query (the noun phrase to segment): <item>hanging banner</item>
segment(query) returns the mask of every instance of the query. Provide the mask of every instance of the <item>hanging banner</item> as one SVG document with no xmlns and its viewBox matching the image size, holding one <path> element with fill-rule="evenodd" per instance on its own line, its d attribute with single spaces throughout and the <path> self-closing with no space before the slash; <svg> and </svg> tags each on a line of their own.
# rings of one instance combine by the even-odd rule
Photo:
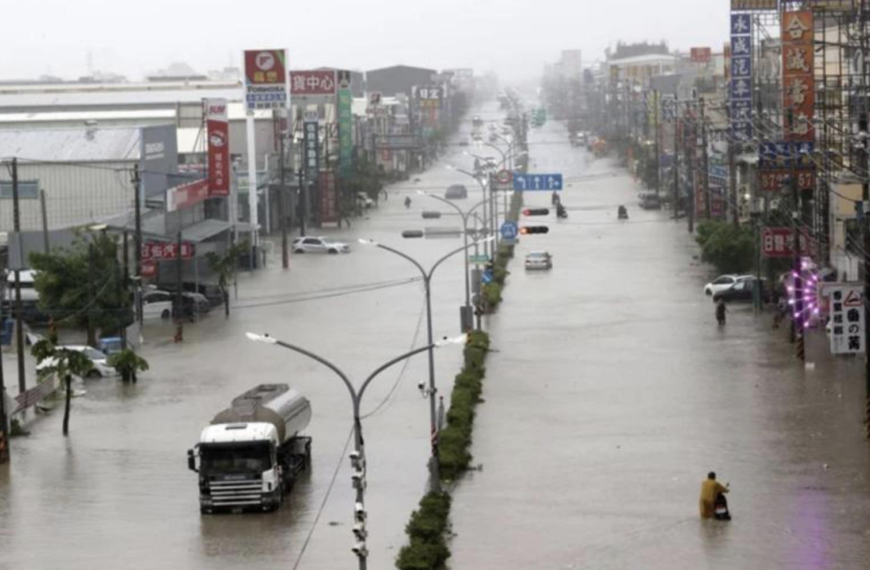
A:
<svg viewBox="0 0 870 570">
<path fill-rule="evenodd" d="M 815 136 L 813 123 L 815 102 L 813 33 L 813 11 L 805 11 L 784 12 L 782 16 L 782 46 L 784 139 L 788 141 L 813 141 Z"/>
<path fill-rule="evenodd" d="M 339 136 L 339 173 L 342 178 L 349 176 L 352 164 L 353 146 L 353 118 L 352 109 L 353 97 L 351 89 L 351 77 L 349 71 L 338 71 L 337 113 Z"/>
<path fill-rule="evenodd" d="M 272 49 L 270 50 L 252 50 L 244 52 L 245 72 L 245 95 L 246 107 L 248 111 L 267 109 L 286 108 L 288 99 L 287 84 L 286 49 Z"/>
<path fill-rule="evenodd" d="M 793 228 L 787 227 L 766 227 L 762 229 L 761 241 L 762 239 L 762 253 L 765 258 L 791 258 L 795 256 L 794 245 L 794 232 Z M 807 234 L 806 230 L 799 231 L 799 243 L 801 254 L 805 256 L 813 257 L 818 254 L 818 242 Z"/>
<path fill-rule="evenodd" d="M 752 18 L 750 14 L 744 13 L 731 13 L 730 73 L 730 125 L 733 138 L 738 141 L 747 141 L 753 138 L 752 73 L 753 62 L 752 53 Z"/>
<path fill-rule="evenodd" d="M 166 212 L 172 212 L 181 209 L 185 209 L 195 205 L 205 200 L 210 197 L 209 190 L 209 181 L 206 179 L 186 183 L 168 190 L 166 196 Z"/>
<path fill-rule="evenodd" d="M 208 197 L 225 197 L 229 195 L 230 187 L 230 164 L 227 103 L 226 99 L 210 99 L 205 102 L 206 110 L 208 154 Z"/>
</svg>

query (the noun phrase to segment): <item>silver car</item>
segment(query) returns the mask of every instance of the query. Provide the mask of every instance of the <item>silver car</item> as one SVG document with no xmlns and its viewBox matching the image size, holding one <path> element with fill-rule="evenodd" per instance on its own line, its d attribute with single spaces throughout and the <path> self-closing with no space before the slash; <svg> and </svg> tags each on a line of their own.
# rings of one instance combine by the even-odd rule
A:
<svg viewBox="0 0 870 570">
<path fill-rule="evenodd" d="M 321 237 L 301 237 L 294 239 L 291 250 L 295 253 L 326 253 L 330 254 L 347 253 L 351 252 L 348 244 L 341 242 L 335 241 L 329 238 L 320 236 Z"/>
<path fill-rule="evenodd" d="M 552 257 L 547 251 L 535 251 L 537 252 L 532 252 L 526 255 L 524 264 L 525 270 L 534 270 L 541 269 L 548 270 L 552 268 Z"/>
</svg>

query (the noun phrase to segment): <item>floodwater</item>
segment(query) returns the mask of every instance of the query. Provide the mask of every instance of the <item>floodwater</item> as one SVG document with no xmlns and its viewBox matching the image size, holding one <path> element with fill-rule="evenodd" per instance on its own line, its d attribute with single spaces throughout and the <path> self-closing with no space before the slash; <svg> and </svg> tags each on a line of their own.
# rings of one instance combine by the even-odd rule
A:
<svg viewBox="0 0 870 570">
<path fill-rule="evenodd" d="M 853 569 L 870 567 L 870 460 L 862 422 L 864 405 L 862 361 L 825 359 L 824 333 L 812 333 L 810 354 L 815 370 L 800 367 L 782 330 L 772 331 L 770 313 L 756 316 L 749 307 L 733 306 L 726 328 L 716 327 L 712 302 L 701 293 L 710 271 L 692 258 L 697 252 L 683 220 L 674 223 L 667 212 L 644 212 L 635 205 L 639 186 L 609 159 L 594 160 L 582 149 L 569 147 L 564 127 L 552 124 L 533 132 L 531 150 L 538 172 L 564 172 L 571 184 L 562 195 L 571 218 L 551 224 L 549 235 L 523 238 L 500 312 L 490 322 L 496 352 L 488 358 L 483 404 L 479 406 L 472 453 L 479 468 L 458 484 L 453 502 L 452 569 L 538 568 L 557 569 Z M 699 520 L 697 502 L 700 483 L 710 469 L 731 485 L 729 523 Z M 555 256 L 552 272 L 525 273 L 520 264 L 524 252 L 545 248 Z M 615 219 L 618 204 L 627 205 L 631 219 L 623 224 Z M 526 205 L 548 205 L 549 195 L 527 195 Z"/>
<path fill-rule="evenodd" d="M 269 269 L 239 277 L 239 296 L 228 321 L 218 309 L 196 326 L 186 327 L 184 343 L 172 344 L 170 325 L 148 326 L 144 354 L 152 366 L 136 386 L 109 379 L 86 382 L 87 395 L 73 401 L 70 438 L 62 438 L 60 409 L 29 423 L 30 436 L 13 441 L 11 465 L 0 467 L 0 569 L 91 569 L 111 566 L 128 569 L 267 569 L 298 568 L 343 569 L 357 563 L 352 551 L 353 495 L 347 445 L 351 428 L 351 401 L 340 379 L 320 365 L 293 352 L 246 340 L 245 331 L 263 332 L 304 347 L 331 360 L 359 384 L 374 368 L 426 342 L 423 288 L 416 268 L 396 255 L 357 243 L 358 238 L 374 239 L 416 257 L 427 269 L 441 256 L 461 245 L 460 240 L 402 240 L 402 230 L 424 228 L 421 209 L 443 209 L 438 202 L 415 193 L 420 189 L 442 194 L 450 183 L 468 183 L 470 206 L 478 197 L 472 181 L 443 167 L 449 163 L 468 169 L 472 161 L 457 144 L 443 162 L 414 180 L 394 186 L 387 199 L 349 229 L 322 231 L 351 243 L 352 253 L 338 256 L 292 255 L 290 271 L 281 270 L 279 248 L 272 249 Z M 277 514 L 200 516 L 196 475 L 186 469 L 186 451 L 197 442 L 201 429 L 237 395 L 262 382 L 287 382 L 311 400 L 315 416 L 306 433 L 313 437 L 313 468 Z M 404 525 L 426 489 L 429 448 L 429 407 L 416 386 L 429 378 L 425 353 L 388 370 L 372 384 L 363 402 L 364 430 L 368 463 L 367 509 L 371 568 L 388 568 L 405 540 Z M 435 338 L 459 335 L 459 307 L 465 295 L 461 256 L 457 255 L 439 267 L 432 282 Z M 436 350 L 436 379 L 441 393 L 448 395 L 461 362 L 461 346 Z M 498 119 L 495 105 L 477 112 Z M 446 219 L 425 224 L 459 225 Z M 411 209 L 402 205 L 405 195 L 412 198 Z"/>
</svg>

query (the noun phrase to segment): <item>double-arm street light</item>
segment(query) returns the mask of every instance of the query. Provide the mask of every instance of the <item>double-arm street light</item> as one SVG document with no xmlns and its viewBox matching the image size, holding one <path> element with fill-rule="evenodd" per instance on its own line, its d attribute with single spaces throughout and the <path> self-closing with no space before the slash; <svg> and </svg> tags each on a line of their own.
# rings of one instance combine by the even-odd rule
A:
<svg viewBox="0 0 870 570">
<path fill-rule="evenodd" d="M 350 455 L 353 469 L 352 480 L 356 492 L 354 507 L 354 523 L 353 532 L 357 541 L 352 550 L 358 559 L 359 570 L 366 570 L 368 553 L 365 540 L 367 536 L 366 523 L 367 514 L 365 508 L 364 494 L 366 486 L 366 465 L 361 417 L 361 401 L 370 383 L 382 372 L 394 365 L 422 352 L 451 344 L 464 344 L 465 336 L 452 339 L 446 339 L 407 352 L 383 364 L 373 371 L 357 389 L 343 371 L 324 358 L 301 347 L 271 337 L 267 334 L 262 335 L 249 332 L 245 335 L 251 340 L 285 348 L 306 356 L 324 365 L 341 378 L 350 393 L 353 408 L 354 450 Z"/>
<path fill-rule="evenodd" d="M 483 202 L 482 214 L 485 221 L 490 219 L 487 215 L 487 185 L 482 178 L 468 171 L 451 165 L 447 165 L 446 168 L 453 171 L 460 173 L 472 178 L 481 186 Z M 489 257 L 491 253 L 490 251 L 490 247 L 485 244 L 484 253 Z M 491 227 L 493 232 L 497 228 Z M 488 223 L 487 225 L 492 225 Z"/>
<path fill-rule="evenodd" d="M 428 364 L 429 371 L 428 388 L 425 392 L 429 396 L 430 410 L 430 424 L 431 458 L 430 462 L 431 476 L 431 491 L 440 490 L 438 450 L 438 430 L 436 414 L 436 395 L 434 361 L 433 327 L 431 301 L 431 280 L 436 269 L 445 261 L 454 255 L 467 250 L 468 245 L 455 249 L 438 259 L 428 271 L 416 260 L 403 252 L 372 240 L 359 239 L 360 244 L 373 246 L 396 255 L 410 262 L 419 270 L 423 280 L 425 293 L 427 320 Z"/>
<path fill-rule="evenodd" d="M 468 241 L 469 234 L 468 227 L 468 220 L 475 214 L 475 210 L 485 204 L 485 199 L 479 202 L 468 210 L 464 211 L 454 203 L 446 199 L 434 194 L 427 193 L 423 191 L 418 191 L 418 194 L 432 198 L 441 202 L 453 208 L 459 215 L 462 222 L 464 241 L 464 253 L 465 263 L 464 270 L 465 292 L 465 307 L 461 321 L 463 330 L 469 328 L 470 317 L 472 313 L 470 299 L 469 256 L 469 249 L 470 245 Z M 477 246 L 478 236 L 475 234 L 475 243 L 471 245 Z"/>
</svg>

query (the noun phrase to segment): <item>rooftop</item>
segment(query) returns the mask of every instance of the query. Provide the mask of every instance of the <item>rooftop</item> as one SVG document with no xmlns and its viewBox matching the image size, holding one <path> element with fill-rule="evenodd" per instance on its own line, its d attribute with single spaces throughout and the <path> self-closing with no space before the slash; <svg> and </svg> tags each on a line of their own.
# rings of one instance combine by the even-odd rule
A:
<svg viewBox="0 0 870 570">
<path fill-rule="evenodd" d="M 72 162 L 129 161 L 139 160 L 140 129 L 136 128 L 98 128 L 94 129 L 78 128 L 77 129 L 11 130 L 0 130 L 0 158 L 10 158 L 15 157 L 25 160 Z"/>
</svg>

